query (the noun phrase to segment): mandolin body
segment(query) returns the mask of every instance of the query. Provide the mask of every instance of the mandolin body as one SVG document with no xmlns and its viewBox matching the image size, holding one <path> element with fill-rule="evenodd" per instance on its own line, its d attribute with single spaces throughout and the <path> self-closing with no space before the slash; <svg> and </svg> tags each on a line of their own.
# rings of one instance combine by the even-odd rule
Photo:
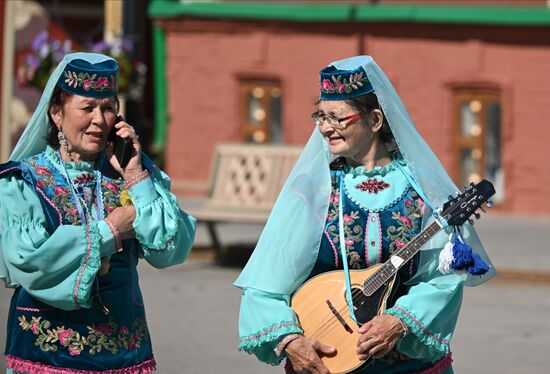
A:
<svg viewBox="0 0 550 374">
<path fill-rule="evenodd" d="M 297 316 L 306 337 L 314 338 L 322 343 L 336 347 L 336 354 L 329 356 L 322 356 L 321 359 L 331 373 L 349 373 L 367 364 L 369 360 L 365 361 L 359 360 L 356 351 L 356 347 L 359 336 L 358 330 L 359 326 L 349 315 L 346 292 L 345 271 L 337 270 L 317 275 L 309 280 L 297 290 L 291 301 L 291 305 Z M 379 264 L 363 270 L 350 270 L 350 277 L 355 315 L 360 326 L 384 311 L 392 292 L 397 277 L 393 276 L 370 296 L 365 296 L 363 292 L 363 283 L 383 264 Z"/>
</svg>

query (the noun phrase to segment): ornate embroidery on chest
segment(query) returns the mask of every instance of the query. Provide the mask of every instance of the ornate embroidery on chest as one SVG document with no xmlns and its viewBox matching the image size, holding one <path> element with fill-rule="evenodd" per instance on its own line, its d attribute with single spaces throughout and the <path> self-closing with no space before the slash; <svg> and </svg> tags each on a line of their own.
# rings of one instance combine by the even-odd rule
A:
<svg viewBox="0 0 550 374">
<path fill-rule="evenodd" d="M 95 180 L 95 176 L 93 174 L 89 173 L 85 173 L 80 175 L 73 180 L 74 185 L 77 186 L 84 186 L 92 184 Z"/>
<path fill-rule="evenodd" d="M 375 178 L 371 178 L 357 185 L 354 187 L 364 192 L 375 193 L 375 194 L 385 189 L 390 187 L 391 186 L 387 183 L 381 180 L 379 181 Z"/>
</svg>

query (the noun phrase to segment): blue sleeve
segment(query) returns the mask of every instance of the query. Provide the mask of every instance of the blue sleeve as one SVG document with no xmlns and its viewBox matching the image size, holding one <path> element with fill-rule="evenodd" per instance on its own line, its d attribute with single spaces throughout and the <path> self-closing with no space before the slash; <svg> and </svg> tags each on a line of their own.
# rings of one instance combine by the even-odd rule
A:
<svg viewBox="0 0 550 374">
<path fill-rule="evenodd" d="M 449 354 L 450 350 L 449 346 L 459 314 L 463 293 L 463 285 L 456 283 L 445 284 L 434 282 L 422 282 L 411 287 L 407 294 L 397 299 L 396 304 L 384 313 L 399 317 L 407 325 L 411 333 L 399 340 L 396 348 L 402 353 L 410 357 L 427 361 L 433 361 L 441 358 Z"/>
<path fill-rule="evenodd" d="M 290 297 L 287 295 L 273 294 L 250 288 L 243 289 L 239 320 L 239 328 L 240 340 L 238 349 L 256 355 L 259 360 L 273 365 L 277 365 L 285 358 L 284 354 L 278 357 L 274 352 L 278 344 L 284 336 L 293 333 L 303 333 L 293 310 L 289 305 Z"/>
<path fill-rule="evenodd" d="M 68 310 L 91 307 L 90 294 L 96 274 L 100 267 L 100 258 L 111 255 L 115 250 L 114 238 L 105 222 L 91 222 L 87 225 L 61 225 L 50 234 L 47 229 L 47 222 L 39 200 L 32 187 L 25 182 L 15 177 L 0 179 L 0 244 L 0 257 L 1 267 L 7 270 L 6 278 L 11 286 L 19 285 L 40 301 L 58 308 Z"/>
<path fill-rule="evenodd" d="M 144 257 L 153 267 L 163 268 L 184 262 L 192 246 L 195 234 L 196 220 L 180 209 L 176 197 L 169 190 L 169 184 L 168 177 L 156 168 L 151 176 L 132 186 L 128 192 L 136 209 L 136 217 L 133 224 L 136 236 L 142 247 Z"/>
</svg>

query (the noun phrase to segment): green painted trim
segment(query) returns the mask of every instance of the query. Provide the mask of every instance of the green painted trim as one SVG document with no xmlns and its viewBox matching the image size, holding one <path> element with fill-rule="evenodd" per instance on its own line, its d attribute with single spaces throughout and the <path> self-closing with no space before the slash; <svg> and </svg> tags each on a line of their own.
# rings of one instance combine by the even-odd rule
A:
<svg viewBox="0 0 550 374">
<path fill-rule="evenodd" d="M 153 148 L 158 154 L 164 150 L 166 143 L 168 120 L 167 83 L 166 76 L 166 38 L 164 30 L 160 26 L 153 24 L 152 29 L 153 59 L 153 80 L 155 112 L 154 118 L 155 118 L 153 138 Z"/>
<path fill-rule="evenodd" d="M 542 25 L 550 25 L 550 9 L 546 7 L 522 6 L 452 6 L 444 5 L 432 6 L 410 5 L 360 5 L 267 3 L 255 2 L 238 2 L 182 3 L 176 0 L 153 0 L 150 4 L 148 11 L 150 18 L 176 18 L 182 16 L 192 16 L 210 18 L 223 18 L 269 20 L 279 20 L 299 22 L 342 22 L 346 21 L 438 23 L 533 26 Z"/>
<path fill-rule="evenodd" d="M 388 21 L 395 21 L 422 23 L 440 23 L 502 25 L 524 25 L 528 26 L 543 25 L 550 25 L 550 9 L 545 7 L 506 6 L 412 6 L 386 5 L 382 6 L 370 5 L 357 6 L 356 17 L 356 21 L 371 21 L 375 22 Z"/>
<path fill-rule="evenodd" d="M 236 3 L 184 3 L 162 0 L 158 0 L 151 3 L 148 10 L 150 17 L 157 18 L 175 18 L 184 15 L 211 18 L 215 18 L 219 17 L 230 18 L 268 20 L 279 20 L 309 22 L 322 21 L 345 21 L 351 19 L 353 6 L 349 5 L 331 5 L 283 4 Z"/>
</svg>

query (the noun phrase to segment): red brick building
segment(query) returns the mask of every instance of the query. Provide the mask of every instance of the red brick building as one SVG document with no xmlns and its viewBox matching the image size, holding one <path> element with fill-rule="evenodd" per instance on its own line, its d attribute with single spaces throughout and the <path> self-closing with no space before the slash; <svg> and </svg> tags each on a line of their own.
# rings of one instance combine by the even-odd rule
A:
<svg viewBox="0 0 550 374">
<path fill-rule="evenodd" d="M 362 2 L 304 3 L 188 3 L 157 1 L 150 4 L 149 13 L 155 23 L 154 34 L 157 75 L 155 79 L 157 94 L 157 146 L 165 147 L 166 168 L 181 193 L 198 193 L 207 183 L 212 153 L 216 144 L 222 142 L 281 142 L 287 144 L 304 144 L 313 128 L 310 118 L 318 92 L 318 71 L 330 61 L 359 54 L 371 54 L 389 77 L 400 94 L 418 128 L 455 180 L 461 184 L 477 178 L 489 178 L 498 189 L 498 207 L 502 212 L 550 215 L 550 157 L 545 149 L 550 139 L 550 11 L 543 1 L 502 2 L 517 5 L 495 6 L 450 5 L 428 5 L 434 2 L 407 2 L 407 6 L 383 1 L 375 5 Z M 160 68 L 166 66 L 164 78 Z"/>
</svg>

